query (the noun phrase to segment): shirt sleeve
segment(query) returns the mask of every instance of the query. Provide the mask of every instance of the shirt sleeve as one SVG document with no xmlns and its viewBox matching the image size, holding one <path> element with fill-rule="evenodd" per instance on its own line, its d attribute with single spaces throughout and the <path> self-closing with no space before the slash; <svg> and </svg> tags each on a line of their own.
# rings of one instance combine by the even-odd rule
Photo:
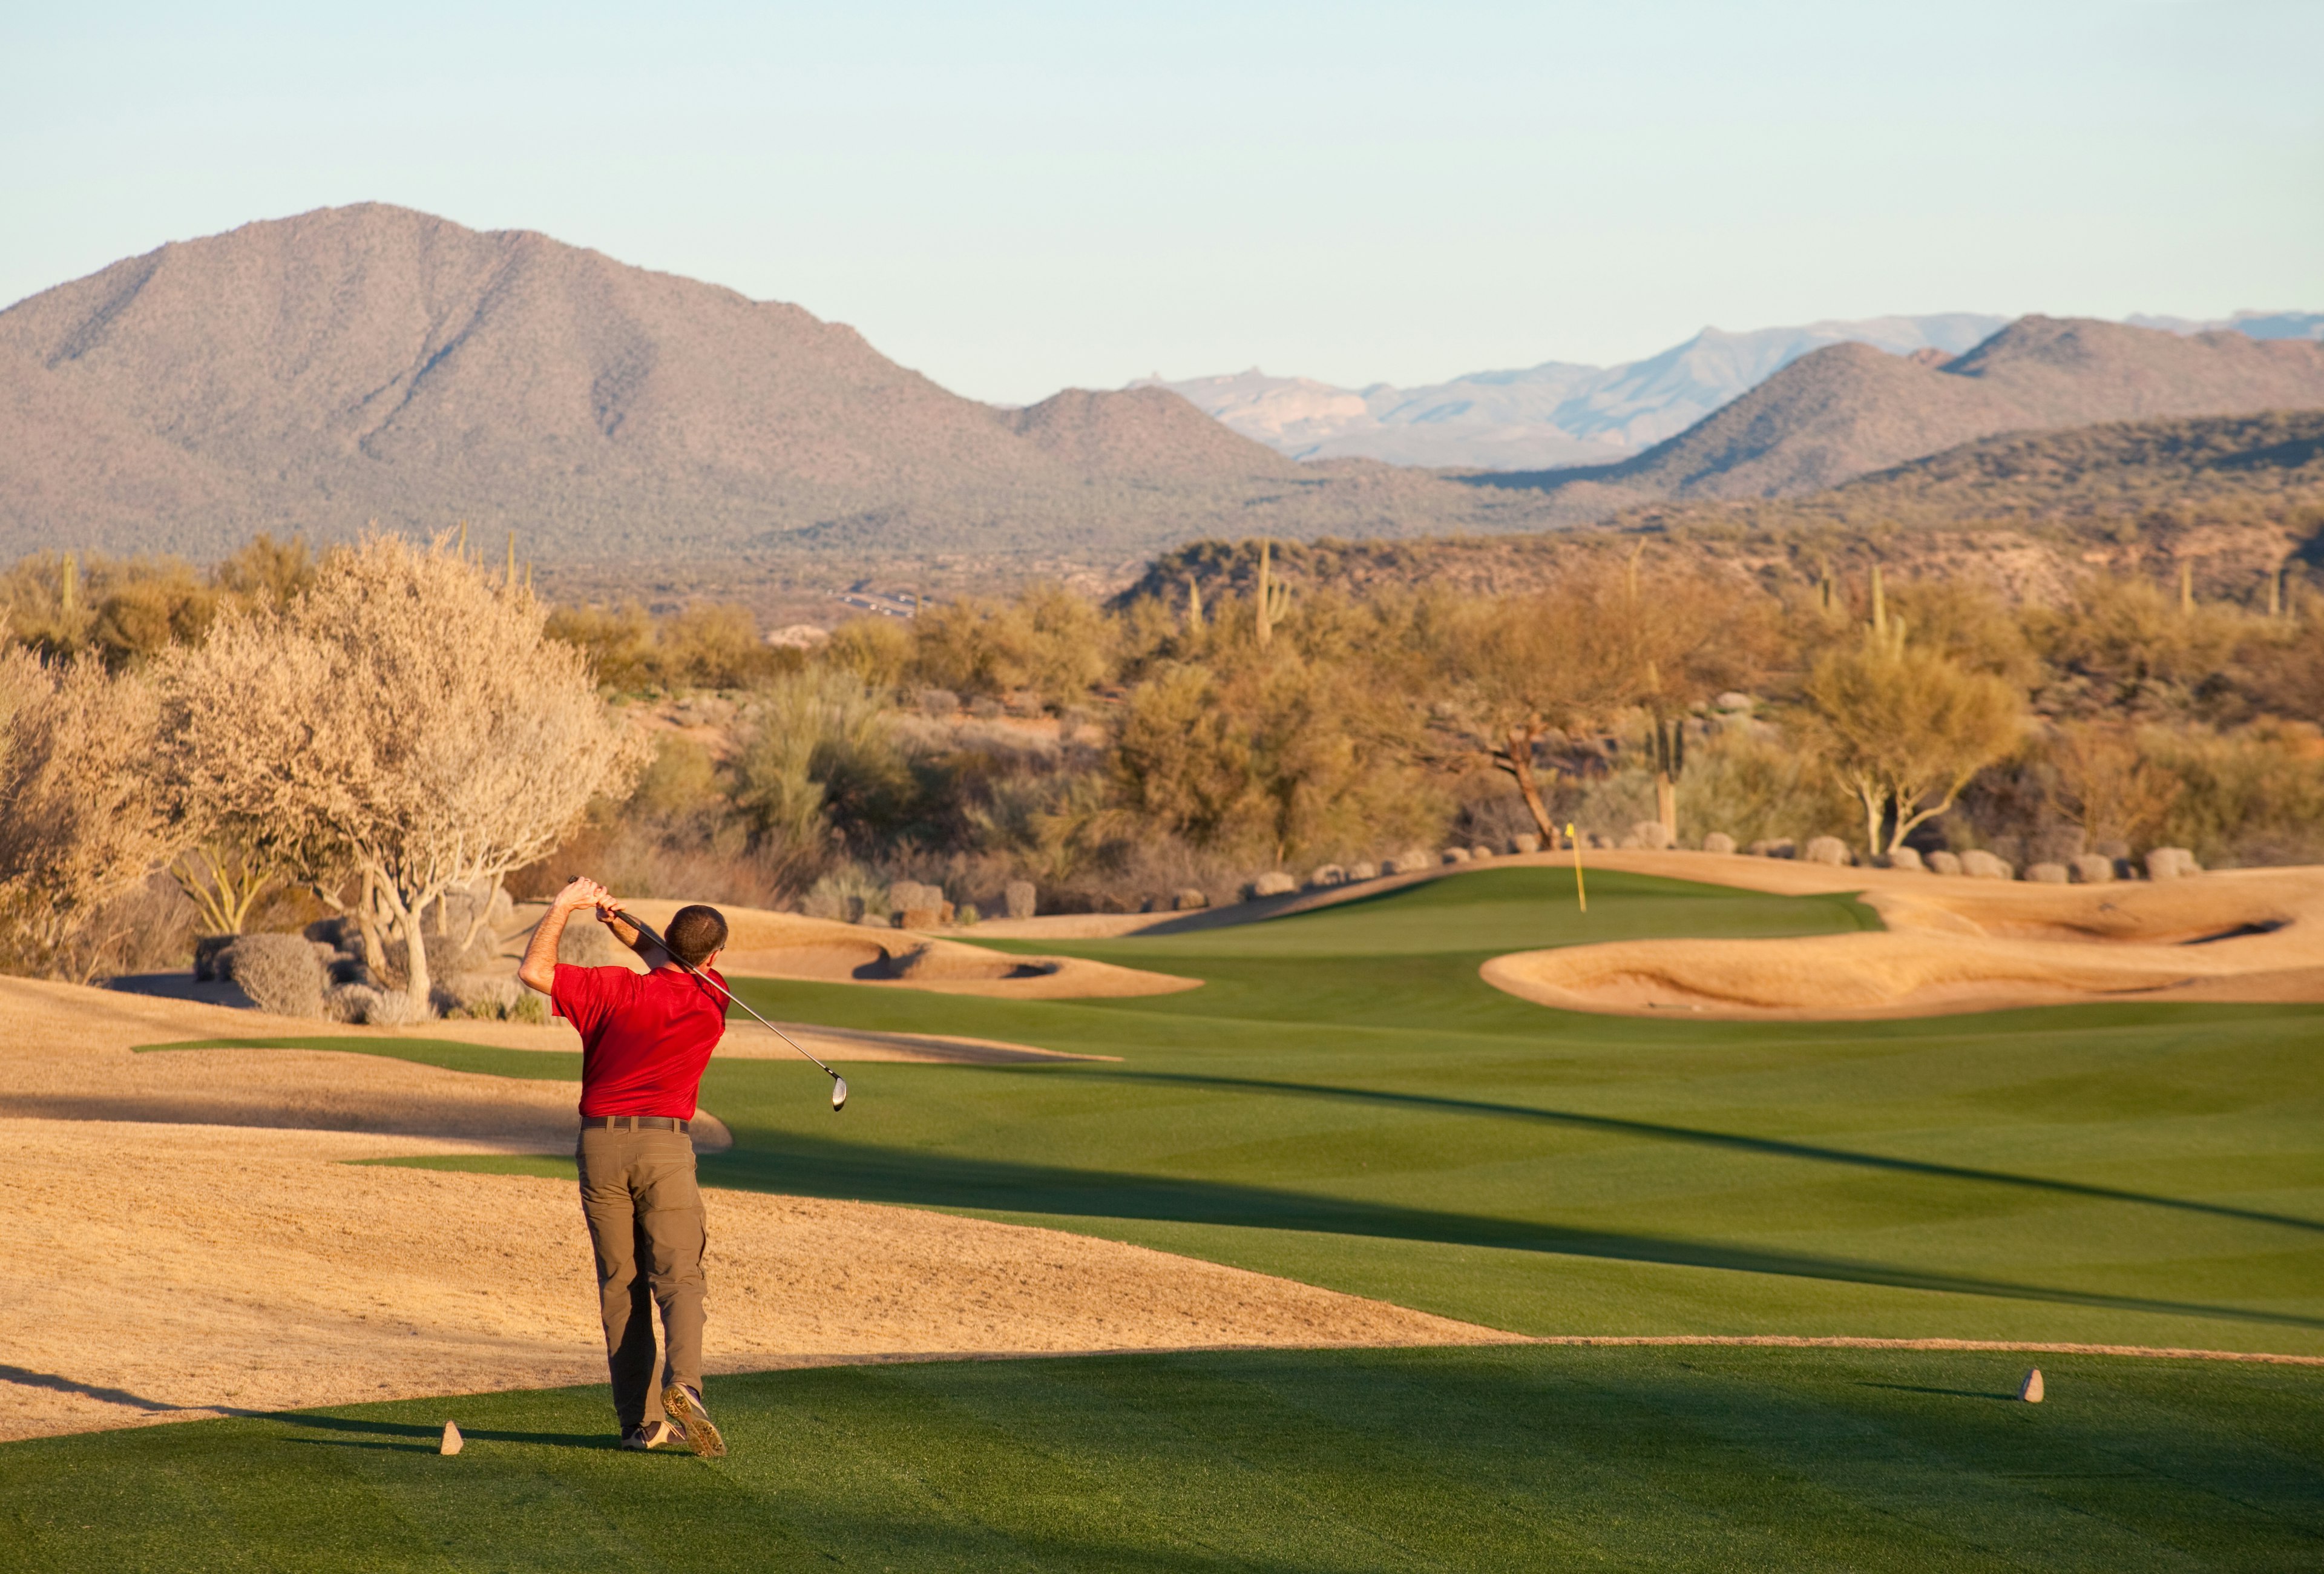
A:
<svg viewBox="0 0 2324 1574">
<path fill-rule="evenodd" d="M 599 975 L 610 971 L 627 975 L 627 969 L 617 968 L 610 969 L 586 968 L 559 962 L 554 968 L 550 998 L 555 1012 L 586 1037 L 600 1024 L 608 1006 L 608 994 Z"/>
</svg>

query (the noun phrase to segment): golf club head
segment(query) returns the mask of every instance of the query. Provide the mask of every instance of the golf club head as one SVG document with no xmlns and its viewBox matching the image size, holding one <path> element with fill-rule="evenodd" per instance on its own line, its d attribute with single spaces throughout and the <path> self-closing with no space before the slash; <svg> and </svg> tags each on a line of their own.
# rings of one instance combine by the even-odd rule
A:
<svg viewBox="0 0 2324 1574">
<path fill-rule="evenodd" d="M 832 1100 L 832 1107 L 835 1113 L 844 1108 L 848 1096 L 848 1088 L 844 1079 L 835 1075 L 833 1079 Z"/>
</svg>

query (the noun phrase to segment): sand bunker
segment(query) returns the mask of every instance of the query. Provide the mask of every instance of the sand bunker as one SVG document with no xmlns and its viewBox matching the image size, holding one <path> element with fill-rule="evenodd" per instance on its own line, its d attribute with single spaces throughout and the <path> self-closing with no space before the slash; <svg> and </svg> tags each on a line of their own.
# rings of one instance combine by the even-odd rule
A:
<svg viewBox="0 0 2324 1574">
<path fill-rule="evenodd" d="M 569 1152 L 576 1124 L 574 1085 L 471 1075 L 355 1052 L 235 1049 L 133 1053 L 134 1045 L 173 1040 L 313 1032 L 319 1025 L 240 1010 L 25 980 L 0 979 L 0 1136 L 14 1162 L 0 1268 L 18 1302 L 0 1345 L 0 1440 L 225 1412 L 604 1380 L 586 1237 L 570 1182 L 350 1164 L 352 1160 L 443 1153 Z M 847 1360 L 1127 1348 L 1479 1342 L 1508 1336 L 1373 1301 L 1114 1243 L 894 1208 L 711 1192 L 714 1370 L 730 1371 Z M 568 1029 L 447 1022 L 435 1031 L 461 1038 L 573 1039 Z M 696 1125 L 697 1147 L 732 1141 L 707 1114 Z M 916 1057 L 916 1035 L 866 1035 L 898 1040 L 897 1058 Z"/>
<path fill-rule="evenodd" d="M 2221 872 L 2171 882 L 2063 887 L 1681 853 L 1590 854 L 1588 864 L 1788 893 L 1857 892 L 1881 914 L 1888 931 L 1780 940 L 1627 941 L 1517 953 L 1485 964 L 1485 980 L 1531 1001 L 1566 1009 L 1639 1014 L 1693 1013 L 1714 1017 L 1832 1018 L 1921 1015 L 2112 998 L 2324 1003 L 2324 869 L 2310 867 Z"/>
<path fill-rule="evenodd" d="M 1025 999 L 1118 997 L 1165 994 L 1199 987 L 1202 980 L 1129 968 L 1081 958 L 1013 956 L 925 932 L 873 928 L 756 909 L 721 907 L 730 925 L 730 942 L 719 968 L 733 976 L 862 983 L 949 993 Z M 640 900 L 628 904 L 650 923 L 659 929 L 683 903 Z"/>
</svg>

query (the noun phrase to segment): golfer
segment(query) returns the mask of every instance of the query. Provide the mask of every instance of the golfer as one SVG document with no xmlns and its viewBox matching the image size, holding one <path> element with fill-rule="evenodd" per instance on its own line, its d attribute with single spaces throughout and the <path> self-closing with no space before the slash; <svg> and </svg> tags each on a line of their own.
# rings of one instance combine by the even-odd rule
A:
<svg viewBox="0 0 2324 1574">
<path fill-rule="evenodd" d="M 577 877 L 558 893 L 530 941 L 518 976 L 578 1031 L 584 1045 L 577 1158 L 581 1199 L 594 1249 L 613 1392 L 623 1447 L 639 1451 L 683 1441 L 702 1458 L 722 1457 L 727 1449 L 702 1399 L 705 1220 L 689 1133 L 702 1074 L 724 1028 L 724 979 L 710 970 L 727 938 L 727 924 L 716 909 L 696 904 L 679 909 L 666 927 L 667 953 L 623 920 L 619 901 L 595 881 Z M 558 941 L 571 914 L 586 908 L 652 966 L 642 977 L 623 967 L 580 968 L 558 962 Z M 652 1318 L 656 1303 L 661 1311 L 665 1368 L 659 1403 L 652 1403 L 657 1355 Z M 716 992 L 673 961 L 672 953 L 717 983 Z"/>
</svg>

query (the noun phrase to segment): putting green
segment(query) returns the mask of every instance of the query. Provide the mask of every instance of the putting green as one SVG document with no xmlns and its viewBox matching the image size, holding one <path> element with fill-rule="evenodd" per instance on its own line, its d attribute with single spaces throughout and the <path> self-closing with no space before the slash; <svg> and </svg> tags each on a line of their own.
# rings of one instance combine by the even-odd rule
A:
<svg viewBox="0 0 2324 1574">
<path fill-rule="evenodd" d="M 1500 1347 L 1419 1351 L 1247 1353 L 835 1368 L 718 1380 L 711 1391 L 734 1453 L 720 1463 L 613 1449 L 601 1389 L 502 1393 L 21 1442 L 0 1451 L 0 1508 L 13 1568 L 568 1570 L 586 1568 L 1191 1570 L 1652 1569 L 1975 1570 L 2309 1569 L 2324 1559 L 2324 1471 L 2318 1467 L 2314 1371 L 2075 1356 L 2045 1364 L 2052 1398 L 2039 1408 L 2007 1399 L 2017 1366 L 1990 1356 Z M 468 1439 L 457 1458 L 438 1457 L 435 1440 L 449 1416 Z"/>
</svg>

